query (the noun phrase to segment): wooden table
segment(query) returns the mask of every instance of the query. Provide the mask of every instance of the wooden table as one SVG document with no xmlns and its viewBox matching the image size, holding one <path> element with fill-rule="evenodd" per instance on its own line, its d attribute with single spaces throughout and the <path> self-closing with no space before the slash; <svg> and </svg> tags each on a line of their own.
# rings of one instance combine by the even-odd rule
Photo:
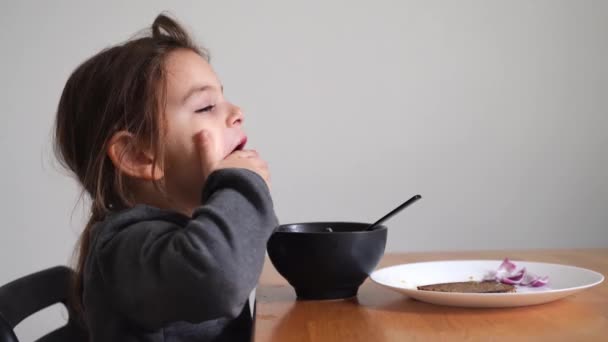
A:
<svg viewBox="0 0 608 342">
<path fill-rule="evenodd" d="M 457 341 L 461 340 L 504 341 L 608 341 L 608 282 L 561 300 L 542 305 L 504 309 L 469 309 L 437 306 L 409 299 L 401 294 L 382 287 L 368 280 L 362 285 L 356 298 L 330 301 L 297 301 L 294 291 L 267 260 L 256 295 L 257 301 L 254 337 L 255 342 L 272 341 L 373 341 Z M 455 259 L 501 259 L 507 256 L 512 259 L 567 264 L 591 269 L 608 276 L 608 249 L 504 251 L 386 254 L 378 267 L 414 262 Z"/>
</svg>

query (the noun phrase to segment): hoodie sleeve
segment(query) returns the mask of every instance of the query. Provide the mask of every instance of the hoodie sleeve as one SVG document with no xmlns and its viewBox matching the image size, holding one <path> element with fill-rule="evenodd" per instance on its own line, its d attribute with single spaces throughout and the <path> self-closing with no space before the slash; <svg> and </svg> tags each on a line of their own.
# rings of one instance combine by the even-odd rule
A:
<svg viewBox="0 0 608 342">
<path fill-rule="evenodd" d="M 132 223 L 119 229 L 113 229 L 97 243 L 94 256 L 97 260 L 105 286 L 117 309 L 130 319 L 144 328 L 157 329 L 170 322 L 177 321 L 199 322 L 224 317 L 233 318 L 239 315 L 258 280 L 263 266 L 267 241 L 278 223 L 268 188 L 264 181 L 259 175 L 244 169 L 224 169 L 211 174 L 203 192 L 203 205 L 196 209 L 191 219 L 161 218 L 156 217 Z"/>
</svg>

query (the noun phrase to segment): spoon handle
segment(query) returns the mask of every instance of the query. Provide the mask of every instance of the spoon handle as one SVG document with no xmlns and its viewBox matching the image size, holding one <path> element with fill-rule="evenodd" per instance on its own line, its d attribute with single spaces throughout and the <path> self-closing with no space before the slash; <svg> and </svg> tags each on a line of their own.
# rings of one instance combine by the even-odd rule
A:
<svg viewBox="0 0 608 342">
<path fill-rule="evenodd" d="M 396 208 L 384 216 L 374 223 L 369 226 L 366 230 L 370 230 L 376 226 L 384 222 L 407 207 L 415 202 L 421 198 L 421 196 L 420 195 L 416 195 L 411 198 L 405 202 L 400 205 Z"/>
</svg>

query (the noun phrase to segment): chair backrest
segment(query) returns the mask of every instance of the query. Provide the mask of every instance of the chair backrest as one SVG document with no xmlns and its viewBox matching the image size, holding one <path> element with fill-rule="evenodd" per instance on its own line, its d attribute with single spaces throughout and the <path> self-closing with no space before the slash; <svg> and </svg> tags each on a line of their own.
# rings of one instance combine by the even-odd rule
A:
<svg viewBox="0 0 608 342">
<path fill-rule="evenodd" d="M 13 330 L 15 326 L 29 316 L 53 304 L 62 303 L 68 307 L 69 319 L 67 324 L 40 338 L 37 342 L 81 342 L 86 340 L 86 335 L 74 318 L 74 315 L 67 304 L 70 290 L 70 282 L 74 274 L 70 268 L 63 266 L 58 266 L 25 276 L 0 287 L 0 341 L 13 342 L 18 342 Z"/>
</svg>

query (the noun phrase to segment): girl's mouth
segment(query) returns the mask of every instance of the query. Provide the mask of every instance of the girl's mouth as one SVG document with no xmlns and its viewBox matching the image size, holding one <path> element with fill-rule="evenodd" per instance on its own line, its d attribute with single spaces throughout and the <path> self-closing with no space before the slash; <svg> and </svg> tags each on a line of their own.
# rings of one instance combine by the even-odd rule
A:
<svg viewBox="0 0 608 342">
<path fill-rule="evenodd" d="M 232 152 L 239 150 L 243 150 L 246 144 L 248 139 L 247 136 L 244 136 L 237 145 Z"/>
</svg>

